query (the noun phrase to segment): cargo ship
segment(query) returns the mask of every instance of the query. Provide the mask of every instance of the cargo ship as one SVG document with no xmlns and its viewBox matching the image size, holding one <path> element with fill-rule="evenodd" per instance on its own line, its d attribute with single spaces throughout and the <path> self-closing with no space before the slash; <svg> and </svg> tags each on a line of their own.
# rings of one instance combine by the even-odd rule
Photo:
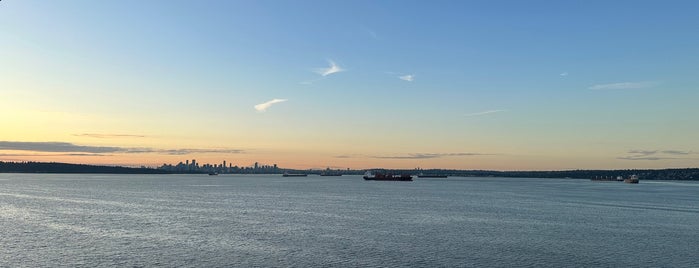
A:
<svg viewBox="0 0 699 268">
<path fill-rule="evenodd" d="M 413 180 L 411 175 L 407 174 L 403 174 L 397 175 L 389 173 L 375 173 L 375 174 L 369 171 L 367 171 L 364 176 L 364 180 L 388 181 L 411 181 Z"/>
<path fill-rule="evenodd" d="M 598 176 L 594 178 L 591 178 L 592 181 L 623 181 L 623 179 L 621 176 L 617 176 L 615 179 L 613 176 Z"/>
<path fill-rule="evenodd" d="M 637 176 L 635 175 L 633 175 L 628 178 L 623 180 L 626 183 L 638 184 L 639 182 L 639 180 Z"/>
</svg>

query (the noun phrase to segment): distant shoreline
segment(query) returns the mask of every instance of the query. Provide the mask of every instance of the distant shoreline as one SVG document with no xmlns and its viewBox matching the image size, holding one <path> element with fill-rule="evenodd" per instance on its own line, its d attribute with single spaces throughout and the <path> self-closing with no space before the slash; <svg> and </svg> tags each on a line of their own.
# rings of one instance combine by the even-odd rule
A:
<svg viewBox="0 0 699 268">
<path fill-rule="evenodd" d="M 602 177 L 615 177 L 620 176 L 625 177 L 636 175 L 642 180 L 699 180 L 699 168 L 675 168 L 671 169 L 634 169 L 612 170 L 573 170 L 551 171 L 501 171 L 479 170 L 431 169 L 426 170 L 420 169 L 389 169 L 397 173 L 441 175 L 460 177 L 494 177 L 517 178 L 557 178 L 588 179 Z M 45 162 L 8 162 L 0 161 L 0 173 L 36 173 L 59 174 L 206 174 L 208 171 L 178 172 L 146 167 L 136 168 L 116 166 L 107 166 Z M 280 168 L 275 173 L 250 171 L 224 174 L 281 174 L 285 172 L 312 174 L 320 174 L 326 170 L 301 170 Z M 344 175 L 356 175 L 363 174 L 364 170 L 343 170 L 339 169 L 331 171 Z"/>
</svg>

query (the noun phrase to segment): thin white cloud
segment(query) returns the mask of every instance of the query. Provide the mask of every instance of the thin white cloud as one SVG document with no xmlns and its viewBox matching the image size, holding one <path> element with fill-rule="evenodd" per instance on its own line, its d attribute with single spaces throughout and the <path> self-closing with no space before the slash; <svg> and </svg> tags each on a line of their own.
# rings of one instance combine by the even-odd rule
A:
<svg viewBox="0 0 699 268">
<path fill-rule="evenodd" d="M 275 99 L 259 104 L 255 105 L 254 108 L 259 112 L 264 112 L 270 107 L 274 104 L 287 101 L 287 99 Z"/>
<path fill-rule="evenodd" d="M 300 84 L 306 85 L 310 85 L 314 84 L 314 83 L 325 79 L 327 77 L 321 77 L 321 78 L 300 82 Z"/>
<path fill-rule="evenodd" d="M 315 70 L 315 72 L 323 76 L 327 76 L 332 74 L 341 72 L 346 71 L 346 70 L 342 68 L 333 61 L 332 60 L 328 60 L 328 61 L 330 65 L 328 68 L 319 68 Z"/>
<path fill-rule="evenodd" d="M 564 77 L 569 75 L 569 73 L 568 72 L 564 72 L 559 74 L 560 76 L 564 76 Z"/>
<path fill-rule="evenodd" d="M 628 89 L 638 89 L 651 87 L 656 85 L 658 83 L 646 81 L 641 81 L 643 82 L 624 82 L 618 83 L 602 84 L 594 85 L 588 88 L 588 89 L 595 90 L 605 90 Z"/>
<path fill-rule="evenodd" d="M 472 116 L 478 116 L 490 114 L 504 112 L 508 111 L 503 109 L 499 109 L 497 110 L 490 110 L 479 112 L 467 114 L 463 115 L 468 117 Z"/>
<path fill-rule="evenodd" d="M 410 75 L 399 76 L 398 78 L 405 81 L 412 82 L 414 79 L 414 75 L 410 74 Z"/>
</svg>

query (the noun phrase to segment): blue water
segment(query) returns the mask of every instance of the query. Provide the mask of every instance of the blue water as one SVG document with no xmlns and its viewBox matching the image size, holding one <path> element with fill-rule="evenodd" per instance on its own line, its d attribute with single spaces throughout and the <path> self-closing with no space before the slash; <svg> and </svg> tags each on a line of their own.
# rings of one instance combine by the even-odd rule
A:
<svg viewBox="0 0 699 268">
<path fill-rule="evenodd" d="M 419 179 L 413 182 L 364 181 L 359 176 L 284 178 L 280 176 L 207 175 L 100 175 L 0 174 L 0 267 L 78 266 L 247 267 L 384 267 L 388 266 L 443 267 L 699 267 L 699 182 L 643 181 L 637 185 L 622 183 L 564 179 L 467 178 Z"/>
</svg>

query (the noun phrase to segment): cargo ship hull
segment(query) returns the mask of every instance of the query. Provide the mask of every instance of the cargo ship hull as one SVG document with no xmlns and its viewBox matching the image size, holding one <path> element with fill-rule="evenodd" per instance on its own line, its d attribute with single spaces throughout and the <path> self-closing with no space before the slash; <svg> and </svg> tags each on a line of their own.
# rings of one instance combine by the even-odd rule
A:
<svg viewBox="0 0 699 268">
<path fill-rule="evenodd" d="M 367 172 L 364 176 L 364 180 L 388 181 L 412 181 L 412 176 L 407 174 L 397 175 L 380 173 L 376 174 L 372 174 L 371 172 Z"/>
</svg>

